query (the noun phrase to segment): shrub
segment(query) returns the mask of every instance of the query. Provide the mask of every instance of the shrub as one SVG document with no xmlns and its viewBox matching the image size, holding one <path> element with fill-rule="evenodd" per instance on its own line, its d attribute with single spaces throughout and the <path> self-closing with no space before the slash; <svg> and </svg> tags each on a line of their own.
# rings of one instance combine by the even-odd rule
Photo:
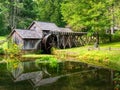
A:
<svg viewBox="0 0 120 90">
<path fill-rule="evenodd" d="M 23 67 L 21 62 L 16 58 L 12 58 L 11 60 L 11 58 L 7 58 L 6 62 L 7 60 L 7 70 L 11 72 L 14 71 L 18 70 L 19 69 L 20 70 L 19 73 L 23 71 Z"/>
<path fill-rule="evenodd" d="M 56 67 L 57 65 L 57 59 L 55 57 L 51 56 L 44 56 L 46 57 L 42 57 L 36 60 L 36 65 L 38 66 L 39 63 L 42 63 L 46 65 L 47 64 L 51 66 L 52 67 Z"/>
<path fill-rule="evenodd" d="M 110 34 L 106 34 L 102 33 L 101 35 L 100 33 L 100 43 L 108 43 L 110 40 L 111 35 Z"/>
<path fill-rule="evenodd" d="M 57 51 L 55 47 L 52 47 L 50 50 L 51 54 L 53 54 L 53 55 L 57 53 Z"/>
<path fill-rule="evenodd" d="M 120 31 L 116 31 L 113 35 L 112 39 L 114 40 L 112 41 L 120 41 Z"/>
<path fill-rule="evenodd" d="M 21 51 L 19 46 L 15 44 L 11 44 L 8 49 L 5 49 L 5 53 L 11 57 L 18 56 L 22 55 L 21 54 Z"/>
<path fill-rule="evenodd" d="M 38 50 L 34 53 L 38 54 L 42 54 L 43 52 L 43 50 Z"/>
<path fill-rule="evenodd" d="M 2 48 L 0 48 L 0 55 L 3 55 L 4 53 L 4 49 Z"/>
</svg>

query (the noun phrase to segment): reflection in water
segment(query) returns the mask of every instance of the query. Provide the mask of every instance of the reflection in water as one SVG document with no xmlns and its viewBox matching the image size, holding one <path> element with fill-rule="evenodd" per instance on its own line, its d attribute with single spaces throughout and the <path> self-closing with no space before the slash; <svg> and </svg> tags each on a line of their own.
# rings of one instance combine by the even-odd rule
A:
<svg viewBox="0 0 120 90">
<path fill-rule="evenodd" d="M 0 90 L 112 90 L 111 81 L 111 71 L 107 69 L 105 69 L 98 67 L 94 67 L 83 63 L 77 62 L 68 62 L 70 61 L 63 62 L 59 62 L 57 66 L 58 67 L 50 67 L 49 63 L 46 64 L 42 63 L 37 64 L 33 61 L 25 62 L 14 61 L 14 60 L 7 63 L 7 67 L 9 71 L 8 73 L 6 67 L 5 69 L 5 64 L 0 64 L 0 67 L 4 68 L 4 70 L 0 71 Z"/>
</svg>

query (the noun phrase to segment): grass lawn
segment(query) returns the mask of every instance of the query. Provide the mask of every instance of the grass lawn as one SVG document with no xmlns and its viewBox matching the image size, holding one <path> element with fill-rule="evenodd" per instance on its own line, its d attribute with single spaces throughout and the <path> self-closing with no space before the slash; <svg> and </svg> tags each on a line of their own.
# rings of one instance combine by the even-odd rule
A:
<svg viewBox="0 0 120 90">
<path fill-rule="evenodd" d="M 23 58 L 34 58 L 32 59 L 37 58 L 46 57 L 50 57 L 54 55 L 42 54 L 28 54 L 26 55 L 22 55 Z"/>
<path fill-rule="evenodd" d="M 61 50 L 57 50 L 56 49 L 55 54 L 57 57 L 58 58 L 65 60 L 76 60 L 82 62 L 88 63 L 93 65 L 102 66 L 107 68 L 111 68 L 116 70 L 120 70 L 120 42 L 115 42 L 117 43 L 102 44 L 99 49 L 97 49 L 91 48 L 94 46 L 87 46 L 74 48 Z"/>
<path fill-rule="evenodd" d="M 54 51 L 53 50 L 54 56 L 55 57 L 59 60 L 71 60 L 83 62 L 98 66 L 106 67 L 107 68 L 111 68 L 116 70 L 120 70 L 120 42 L 115 42 L 117 43 L 112 43 L 104 44 L 100 45 L 100 48 L 98 49 L 91 48 L 94 46 L 87 46 L 79 47 L 68 49 L 58 49 Z M 27 55 L 23 55 L 23 57 L 28 58 L 39 58 L 48 56 L 48 57 L 53 55 L 39 55 L 33 54 L 29 54 Z M 90 50 L 87 49 L 90 48 Z"/>
<path fill-rule="evenodd" d="M 4 36 L 0 36 L 0 40 L 3 40 L 7 38 Z"/>
<path fill-rule="evenodd" d="M 116 48 L 120 48 L 120 42 L 116 42 L 112 43 L 104 44 L 100 45 L 100 47 L 111 47 Z"/>
</svg>

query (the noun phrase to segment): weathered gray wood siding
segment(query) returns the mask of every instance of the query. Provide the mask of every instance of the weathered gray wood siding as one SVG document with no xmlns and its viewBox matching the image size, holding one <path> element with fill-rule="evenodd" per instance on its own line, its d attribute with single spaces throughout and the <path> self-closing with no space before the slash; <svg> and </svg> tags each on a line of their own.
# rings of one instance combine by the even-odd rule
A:
<svg viewBox="0 0 120 90">
<path fill-rule="evenodd" d="M 33 49 L 37 49 L 36 45 L 38 41 L 39 40 L 32 39 L 34 40 L 30 39 L 24 39 L 24 45 L 23 49 L 28 50 Z M 39 45 L 38 44 L 38 46 L 39 46 Z"/>
<path fill-rule="evenodd" d="M 15 31 L 12 36 L 12 41 L 16 44 L 22 47 L 23 45 L 23 39 L 19 36 L 21 35 L 18 35 Z"/>
<path fill-rule="evenodd" d="M 37 24 L 33 24 L 30 28 L 30 30 L 34 30 L 40 34 L 42 36 L 43 36 L 43 32 Z"/>
<path fill-rule="evenodd" d="M 26 50 L 36 49 L 41 45 L 38 44 L 36 48 L 36 45 L 39 40 L 40 39 L 22 39 L 20 35 L 15 32 L 12 34 L 12 42 L 13 42 L 18 45 L 19 45 L 21 49 Z"/>
</svg>

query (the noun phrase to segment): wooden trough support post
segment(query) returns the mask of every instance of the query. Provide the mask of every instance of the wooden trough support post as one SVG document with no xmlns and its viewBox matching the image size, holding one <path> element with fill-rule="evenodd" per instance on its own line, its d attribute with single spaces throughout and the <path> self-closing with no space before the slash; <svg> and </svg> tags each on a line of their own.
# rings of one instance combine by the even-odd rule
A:
<svg viewBox="0 0 120 90">
<path fill-rule="evenodd" d="M 65 43 L 65 49 L 66 47 L 70 48 L 69 43 L 70 45 L 69 34 L 67 33 L 68 32 L 64 33 L 64 37 L 65 41 L 64 39 Z"/>
<path fill-rule="evenodd" d="M 69 35 L 68 38 L 68 44 L 70 49 L 72 46 L 71 38 L 72 40 L 71 35 Z"/>
<path fill-rule="evenodd" d="M 60 32 L 58 36 L 57 34 L 58 43 L 57 41 L 59 47 L 64 48 L 68 48 L 66 47 L 70 48 L 75 46 L 75 47 L 79 46 L 84 45 L 83 42 L 82 38 L 80 37 L 82 37 L 82 33 L 78 33 L 64 32 Z"/>
<path fill-rule="evenodd" d="M 60 35 L 58 34 L 56 35 L 57 39 L 57 46 L 55 47 L 60 48 Z"/>
<path fill-rule="evenodd" d="M 56 47 L 59 48 L 65 48 L 63 49 L 68 48 L 80 46 L 82 46 L 86 44 L 87 44 L 93 40 L 90 39 L 93 39 L 87 36 L 87 32 L 65 32 L 51 31 L 51 36 L 55 36 L 56 38 Z"/>
<path fill-rule="evenodd" d="M 63 42 L 61 42 L 64 49 L 65 49 L 66 45 L 65 47 L 65 36 L 63 34 L 62 39 Z"/>
<path fill-rule="evenodd" d="M 75 32 L 74 34 L 73 32 L 72 37 L 73 46 L 77 47 L 78 45 L 78 37 Z"/>
<path fill-rule="evenodd" d="M 60 38 L 59 39 L 60 43 L 59 41 L 60 45 L 60 48 L 64 48 L 65 50 L 65 37 L 62 32 L 61 34 L 60 32 Z"/>
</svg>

